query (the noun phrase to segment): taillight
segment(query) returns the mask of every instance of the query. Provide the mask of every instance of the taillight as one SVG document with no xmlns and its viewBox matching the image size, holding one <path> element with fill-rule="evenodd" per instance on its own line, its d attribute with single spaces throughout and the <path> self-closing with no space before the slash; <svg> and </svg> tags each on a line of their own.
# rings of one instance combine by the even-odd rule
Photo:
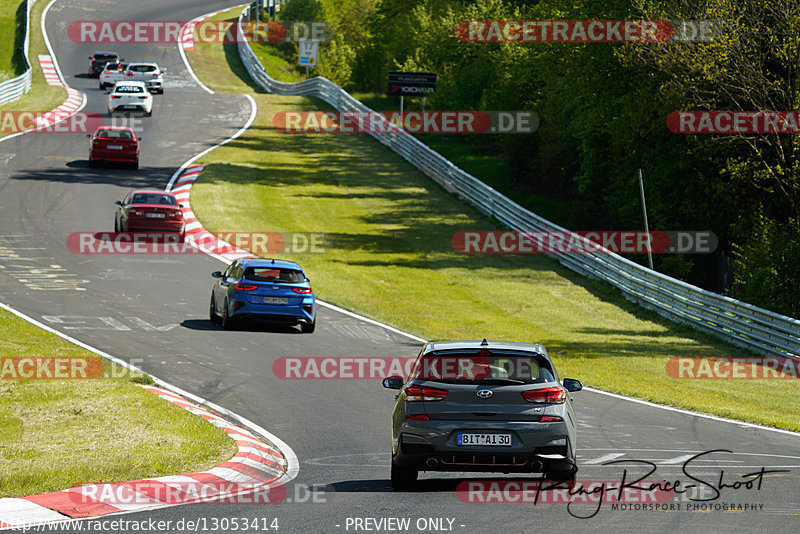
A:
<svg viewBox="0 0 800 534">
<path fill-rule="evenodd" d="M 430 421 L 430 419 L 428 415 L 424 414 L 408 414 L 405 419 L 407 420 L 426 421 Z"/>
<path fill-rule="evenodd" d="M 427 402 L 443 400 L 447 395 L 449 391 L 434 388 L 417 386 L 412 386 L 405 387 L 404 391 L 406 395 L 406 401 L 413 402 L 425 401 Z"/>
<path fill-rule="evenodd" d="M 170 212 L 168 216 L 171 218 L 181 218 L 182 216 L 182 212 L 178 210 L 176 211 Z"/>
<path fill-rule="evenodd" d="M 314 291 L 310 288 L 294 287 L 296 288 L 292 288 L 294 292 L 302 294 L 310 294 Z"/>
<path fill-rule="evenodd" d="M 128 76 L 134 76 L 134 73 L 132 72 L 126 72 L 125 75 Z"/>
<path fill-rule="evenodd" d="M 122 97 L 120 96 L 114 95 L 113 94 L 111 98 L 113 99 L 117 99 Z"/>
<path fill-rule="evenodd" d="M 567 391 L 559 387 L 550 387 L 548 388 L 536 389 L 522 392 L 521 394 L 525 400 L 532 403 L 555 404 L 562 404 L 566 402 Z"/>
<path fill-rule="evenodd" d="M 564 422 L 562 418 L 558 416 L 554 416 L 544 415 L 546 416 L 542 416 L 539 422 L 545 423 L 562 422 Z"/>
<path fill-rule="evenodd" d="M 135 215 L 142 215 L 142 212 L 139 210 L 132 210 L 131 213 Z"/>
<path fill-rule="evenodd" d="M 238 290 L 247 291 L 251 291 L 257 289 L 258 287 L 257 285 L 238 282 L 235 287 Z"/>
</svg>

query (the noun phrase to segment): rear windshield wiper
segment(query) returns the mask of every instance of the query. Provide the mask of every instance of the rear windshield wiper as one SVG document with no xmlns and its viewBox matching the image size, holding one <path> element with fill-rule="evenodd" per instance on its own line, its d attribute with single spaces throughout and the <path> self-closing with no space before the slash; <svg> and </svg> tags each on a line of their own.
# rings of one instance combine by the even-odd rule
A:
<svg viewBox="0 0 800 534">
<path fill-rule="evenodd" d="M 501 383 L 508 384 L 523 385 L 527 383 L 520 380 L 501 378 L 485 378 L 476 380 L 477 383 Z"/>
</svg>

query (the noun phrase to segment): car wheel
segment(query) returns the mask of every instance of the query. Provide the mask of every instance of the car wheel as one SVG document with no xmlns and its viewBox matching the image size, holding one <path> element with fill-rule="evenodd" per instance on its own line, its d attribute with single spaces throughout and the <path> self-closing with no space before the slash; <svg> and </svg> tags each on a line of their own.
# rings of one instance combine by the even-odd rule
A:
<svg viewBox="0 0 800 534">
<path fill-rule="evenodd" d="M 391 461 L 391 485 L 394 490 L 399 491 L 405 491 L 413 488 L 417 480 L 418 474 L 418 470 L 413 468 L 404 467 L 400 467 L 395 464 L 394 460 Z"/>
<path fill-rule="evenodd" d="M 305 334 L 310 334 L 315 331 L 314 330 L 314 329 L 317 325 L 317 321 L 312 322 L 314 323 L 306 324 L 301 324 L 300 327 L 300 331 L 304 333 Z"/>
<path fill-rule="evenodd" d="M 92 168 L 96 167 L 97 165 L 96 161 L 90 158 L 88 161 L 88 166 Z"/>
<path fill-rule="evenodd" d="M 131 164 L 131 167 L 134 169 L 139 169 L 139 161 L 137 160 Z"/>
<path fill-rule="evenodd" d="M 119 227 L 119 223 L 116 217 L 115 216 L 114 225 L 114 232 L 120 232 Z"/>
<path fill-rule="evenodd" d="M 209 313 L 209 317 L 212 323 L 219 323 L 219 317 L 216 312 L 216 306 L 215 299 L 213 293 L 212 293 L 210 301 Z"/>
<path fill-rule="evenodd" d="M 229 330 L 233 329 L 234 323 L 233 325 L 234 320 L 230 317 L 229 312 L 229 308 L 227 300 L 224 303 L 222 319 L 221 322 L 222 326 L 225 330 Z"/>
</svg>

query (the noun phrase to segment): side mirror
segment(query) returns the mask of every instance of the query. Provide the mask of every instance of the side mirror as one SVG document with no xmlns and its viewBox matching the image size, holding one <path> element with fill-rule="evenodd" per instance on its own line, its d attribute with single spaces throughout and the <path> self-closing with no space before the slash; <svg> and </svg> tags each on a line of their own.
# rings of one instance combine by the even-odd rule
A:
<svg viewBox="0 0 800 534">
<path fill-rule="evenodd" d="M 579 391 L 583 389 L 583 385 L 579 380 L 568 378 L 563 379 L 563 384 L 566 389 L 571 392 L 575 392 Z"/>
<path fill-rule="evenodd" d="M 214 271 L 216 272 L 212 272 L 211 275 L 214 278 L 221 278 L 222 276 L 222 275 L 221 271 Z"/>
<path fill-rule="evenodd" d="M 120 201 L 115 201 L 114 204 L 117 205 L 122 206 L 122 202 Z"/>
<path fill-rule="evenodd" d="M 89 55 L 88 59 L 91 60 L 94 58 L 90 56 Z"/>
<path fill-rule="evenodd" d="M 402 377 L 395 375 L 385 378 L 382 382 L 384 388 L 390 389 L 394 389 L 398 390 L 402 388 L 404 381 Z"/>
<path fill-rule="evenodd" d="M 86 136 L 87 138 L 91 138 L 92 136 L 91 134 L 87 134 Z"/>
<path fill-rule="evenodd" d="M 182 204 L 179 204 L 180 209 L 181 208 L 185 208 L 186 207 Z"/>
</svg>

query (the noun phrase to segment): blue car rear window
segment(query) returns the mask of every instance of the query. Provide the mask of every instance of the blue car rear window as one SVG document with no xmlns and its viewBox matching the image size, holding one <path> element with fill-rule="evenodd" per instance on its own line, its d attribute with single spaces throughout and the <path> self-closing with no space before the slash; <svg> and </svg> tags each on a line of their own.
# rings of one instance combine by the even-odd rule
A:
<svg viewBox="0 0 800 534">
<path fill-rule="evenodd" d="M 244 278 L 253 281 L 259 281 L 283 283 L 300 283 L 306 281 L 302 271 L 290 269 L 284 269 L 272 267 L 246 267 L 244 274 Z"/>
</svg>

